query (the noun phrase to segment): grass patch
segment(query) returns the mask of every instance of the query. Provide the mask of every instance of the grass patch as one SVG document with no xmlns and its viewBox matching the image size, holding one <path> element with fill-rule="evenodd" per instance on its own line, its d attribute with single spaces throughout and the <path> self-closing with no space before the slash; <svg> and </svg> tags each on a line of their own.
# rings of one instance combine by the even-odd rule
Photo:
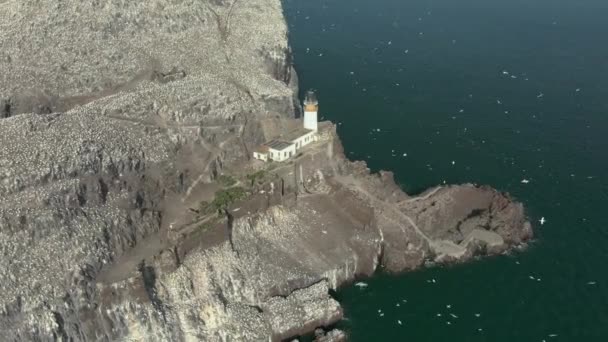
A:
<svg viewBox="0 0 608 342">
<path fill-rule="evenodd" d="M 217 179 L 220 185 L 221 185 L 224 187 L 230 187 L 236 184 L 237 182 L 232 176 L 226 175 L 220 175 Z"/>
<path fill-rule="evenodd" d="M 199 204 L 198 209 L 198 214 L 201 215 L 205 215 L 213 213 L 214 209 L 210 202 L 205 201 L 201 201 Z"/>
<path fill-rule="evenodd" d="M 263 182 L 263 181 L 266 176 L 266 172 L 265 170 L 261 170 L 252 174 L 248 174 L 246 177 L 249 181 L 251 186 L 253 186 L 259 183 Z"/>
</svg>

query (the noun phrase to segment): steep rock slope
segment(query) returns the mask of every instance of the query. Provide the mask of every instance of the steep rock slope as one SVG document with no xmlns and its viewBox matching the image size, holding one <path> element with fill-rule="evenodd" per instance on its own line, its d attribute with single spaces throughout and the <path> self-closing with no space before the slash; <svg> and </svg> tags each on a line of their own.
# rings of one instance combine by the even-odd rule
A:
<svg viewBox="0 0 608 342">
<path fill-rule="evenodd" d="M 45 340 L 68 336 L 79 339 L 110 338 L 118 333 L 104 330 L 104 325 L 86 327 L 86 317 L 95 307 L 90 301 L 97 272 L 143 242 L 162 251 L 167 227 L 179 212 L 167 199 L 181 198 L 198 181 L 212 179 L 222 165 L 248 158 L 248 149 L 266 138 L 256 120 L 266 117 L 291 117 L 296 111 L 293 100 L 296 81 L 292 76 L 287 34 L 280 3 L 272 0 L 224 1 L 182 1 L 154 0 L 143 3 L 128 1 L 59 1 L 11 0 L 0 3 L 0 238 L 0 339 Z"/>
</svg>

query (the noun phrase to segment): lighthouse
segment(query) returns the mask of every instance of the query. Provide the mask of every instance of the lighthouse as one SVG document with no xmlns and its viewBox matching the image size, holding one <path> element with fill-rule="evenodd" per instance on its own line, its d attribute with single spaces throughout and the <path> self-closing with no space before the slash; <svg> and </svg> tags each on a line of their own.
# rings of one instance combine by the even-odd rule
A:
<svg viewBox="0 0 608 342">
<path fill-rule="evenodd" d="M 253 158 L 262 161 L 267 162 L 271 161 L 280 162 L 286 161 L 293 157 L 297 158 L 302 155 L 304 147 L 319 140 L 318 139 L 318 102 L 314 91 L 310 90 L 306 94 L 304 101 L 304 114 L 303 127 L 299 127 L 289 132 L 282 134 L 267 142 L 259 146 L 253 152 Z M 293 121 L 300 123 L 299 119 Z"/>
<path fill-rule="evenodd" d="M 318 103 L 315 92 L 313 90 L 309 90 L 306 94 L 304 102 L 304 128 L 311 130 L 315 132 L 318 130 L 317 122 L 318 122 L 317 118 L 318 114 Z"/>
</svg>

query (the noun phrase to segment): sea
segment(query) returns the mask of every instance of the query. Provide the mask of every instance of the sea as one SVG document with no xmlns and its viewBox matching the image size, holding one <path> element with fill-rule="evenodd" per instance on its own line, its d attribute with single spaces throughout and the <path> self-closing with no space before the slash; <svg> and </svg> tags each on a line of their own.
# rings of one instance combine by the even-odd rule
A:
<svg viewBox="0 0 608 342">
<path fill-rule="evenodd" d="M 536 236 L 525 250 L 455 266 L 434 267 L 399 275 L 379 274 L 364 281 L 368 287 L 350 285 L 337 290 L 334 297 L 344 306 L 345 319 L 337 326 L 347 332 L 351 341 L 608 341 L 608 0 L 283 0 L 301 90 L 317 89 L 321 118 L 335 122 L 349 159 L 366 161 L 372 170 L 391 170 L 406 193 L 416 194 L 439 184 L 470 183 L 491 185 L 524 204 Z"/>
</svg>

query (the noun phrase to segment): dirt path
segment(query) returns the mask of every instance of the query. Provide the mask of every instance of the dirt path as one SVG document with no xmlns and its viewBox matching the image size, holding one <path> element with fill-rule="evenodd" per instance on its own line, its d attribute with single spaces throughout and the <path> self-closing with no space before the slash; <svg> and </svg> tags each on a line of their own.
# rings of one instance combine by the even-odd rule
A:
<svg viewBox="0 0 608 342">
<path fill-rule="evenodd" d="M 419 196 L 408 199 L 401 202 L 398 204 L 400 205 L 408 203 L 415 202 L 421 200 L 425 200 L 432 196 L 440 190 L 443 188 L 440 186 L 438 186 L 426 194 L 422 196 Z"/>
<path fill-rule="evenodd" d="M 167 128 L 190 129 L 200 129 L 202 130 L 207 129 L 230 128 L 239 128 L 239 130 L 242 130 L 243 125 L 239 124 L 221 125 L 215 125 L 205 126 L 198 124 L 174 124 L 164 123 L 160 124 L 139 119 L 113 115 L 106 115 L 106 117 L 116 120 L 132 123 L 139 124 L 146 126 L 151 126 L 161 128 Z"/>
<path fill-rule="evenodd" d="M 417 235 L 424 239 L 437 254 L 443 254 L 455 257 L 459 257 L 466 253 L 466 248 L 451 241 L 447 240 L 436 240 L 429 237 L 420 229 L 412 218 L 404 213 L 395 205 L 377 198 L 362 187 L 358 181 L 353 176 L 344 176 L 336 175 L 334 178 L 342 184 L 364 195 L 372 202 L 374 207 L 390 211 L 397 216 L 407 221 L 414 229 Z M 385 218 L 390 220 L 386 215 Z M 394 222 L 398 225 L 398 222 Z"/>
<path fill-rule="evenodd" d="M 375 208 L 382 208 L 382 210 L 388 210 L 397 216 L 407 221 L 414 229 L 417 235 L 428 242 L 429 246 L 438 254 L 443 254 L 458 257 L 466 253 L 466 248 L 448 240 L 435 240 L 426 235 L 417 225 L 413 219 L 401 211 L 398 206 L 378 198 L 367 191 L 359 182 L 356 178 L 350 175 L 344 177 L 338 173 L 336 164 L 333 161 L 333 145 L 329 143 L 327 151 L 328 156 L 332 162 L 332 168 L 334 172 L 334 179 L 348 188 L 352 189 L 368 198 Z M 437 187 L 424 196 L 408 200 L 411 201 L 425 199 L 436 193 L 442 187 Z M 394 222 L 399 226 L 403 226 L 396 222 Z M 386 219 L 393 220 L 385 216 Z"/>
</svg>

